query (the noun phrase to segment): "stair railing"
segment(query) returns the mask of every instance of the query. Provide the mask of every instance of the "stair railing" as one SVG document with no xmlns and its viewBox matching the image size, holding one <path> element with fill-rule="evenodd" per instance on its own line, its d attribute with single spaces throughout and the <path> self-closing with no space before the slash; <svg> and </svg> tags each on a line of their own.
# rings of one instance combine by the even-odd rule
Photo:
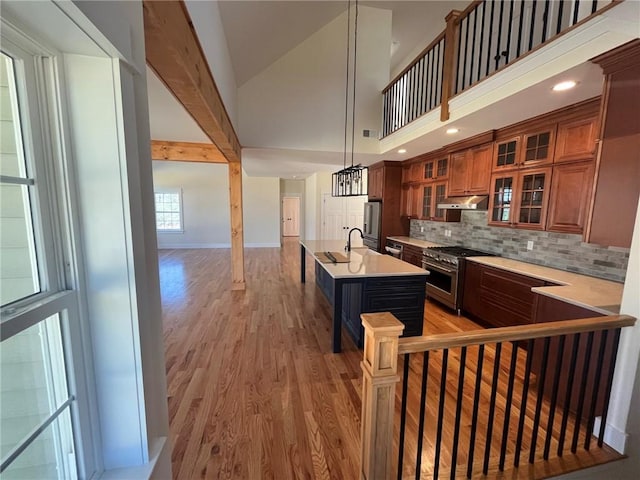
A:
<svg viewBox="0 0 640 480">
<path fill-rule="evenodd" d="M 508 463 L 518 468 L 522 454 L 530 464 L 582 448 L 589 451 L 597 417 L 600 417 L 597 445 L 602 448 L 610 395 L 621 328 L 634 325 L 634 317 L 620 315 L 414 337 L 399 338 L 404 325 L 388 312 L 361 315 L 365 331 L 361 428 L 361 480 L 385 480 L 393 478 L 438 478 L 442 473 L 454 479 L 464 474 L 468 478 L 503 470 Z M 402 376 L 398 375 L 398 364 L 402 365 Z"/>
<path fill-rule="evenodd" d="M 624 0 L 475 0 L 463 11 L 451 11 L 446 18 L 446 28 L 401 72 L 382 91 L 383 110 L 382 137 L 389 135 L 437 107 L 441 107 L 440 118 L 442 122 L 449 119 L 449 100 L 521 58 Z"/>
</svg>

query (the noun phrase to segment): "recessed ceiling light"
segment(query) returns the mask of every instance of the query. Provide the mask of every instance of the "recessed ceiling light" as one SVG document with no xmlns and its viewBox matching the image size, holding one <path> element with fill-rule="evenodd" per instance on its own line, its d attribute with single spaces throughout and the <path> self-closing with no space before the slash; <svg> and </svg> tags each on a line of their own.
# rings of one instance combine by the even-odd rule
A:
<svg viewBox="0 0 640 480">
<path fill-rule="evenodd" d="M 553 90 L 556 91 L 563 91 L 568 90 L 576 86 L 577 82 L 570 80 L 568 81 L 564 81 L 554 85 Z"/>
<path fill-rule="evenodd" d="M 459 129 L 457 128 L 450 128 L 446 130 L 447 135 L 448 134 L 454 134 L 459 132 Z"/>
<path fill-rule="evenodd" d="M 406 149 L 402 148 L 403 149 L 399 149 L 397 152 L 397 153 L 402 154 L 406 153 L 407 151 Z"/>
</svg>

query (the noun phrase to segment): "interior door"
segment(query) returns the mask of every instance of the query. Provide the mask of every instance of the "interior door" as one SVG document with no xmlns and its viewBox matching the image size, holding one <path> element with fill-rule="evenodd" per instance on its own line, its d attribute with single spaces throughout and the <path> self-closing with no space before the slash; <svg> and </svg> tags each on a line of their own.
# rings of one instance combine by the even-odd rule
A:
<svg viewBox="0 0 640 480">
<path fill-rule="evenodd" d="M 299 227 L 300 205 L 300 197 L 283 197 L 282 202 L 282 213 L 283 217 L 282 221 L 283 223 L 282 234 L 284 237 L 299 236 Z"/>
<path fill-rule="evenodd" d="M 347 227 L 347 231 L 352 228 L 356 227 L 362 229 L 364 222 L 364 205 L 367 200 L 367 196 L 359 196 L 355 197 L 346 197 L 346 221 L 345 226 Z"/>
<path fill-rule="evenodd" d="M 343 197 L 334 197 L 329 193 L 323 193 L 322 212 L 322 239 L 327 240 L 346 239 L 347 230 L 345 230 L 346 225 L 344 217 L 345 215 L 345 203 Z"/>
</svg>

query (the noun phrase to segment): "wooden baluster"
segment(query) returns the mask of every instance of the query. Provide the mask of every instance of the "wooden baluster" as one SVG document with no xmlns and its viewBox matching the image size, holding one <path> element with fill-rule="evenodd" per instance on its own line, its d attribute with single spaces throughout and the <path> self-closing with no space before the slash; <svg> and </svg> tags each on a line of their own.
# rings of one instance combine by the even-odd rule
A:
<svg viewBox="0 0 640 480">
<path fill-rule="evenodd" d="M 452 10 L 445 19 L 447 23 L 445 34 L 444 68 L 443 75 L 441 107 L 441 121 L 445 121 L 449 119 L 449 107 L 448 102 L 451 96 L 454 76 L 454 60 L 456 51 L 459 46 L 457 45 L 456 30 L 457 26 L 456 24 L 461 12 L 456 10 Z"/>
<path fill-rule="evenodd" d="M 362 314 L 361 317 L 365 332 L 364 357 L 361 365 L 363 372 L 363 383 L 361 429 L 360 480 L 386 480 L 391 477 L 394 404 L 396 383 L 400 380 L 397 374 L 398 339 L 404 329 L 404 324 L 389 312 Z"/>
</svg>

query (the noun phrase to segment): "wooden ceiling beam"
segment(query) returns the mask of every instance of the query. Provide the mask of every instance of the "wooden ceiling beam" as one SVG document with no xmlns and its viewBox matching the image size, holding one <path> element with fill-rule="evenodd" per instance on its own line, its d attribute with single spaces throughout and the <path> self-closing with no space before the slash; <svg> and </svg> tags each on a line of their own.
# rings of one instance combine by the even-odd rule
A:
<svg viewBox="0 0 640 480">
<path fill-rule="evenodd" d="M 226 164 L 228 161 L 219 149 L 213 144 L 189 142 L 175 142 L 171 141 L 151 140 L 151 151 L 153 160 L 162 160 L 191 162 L 218 163 Z"/>
<path fill-rule="evenodd" d="M 241 158 L 241 147 L 217 88 L 183 0 L 161 1 L 143 0 L 146 59 L 148 64 L 222 153 L 229 162 L 239 162 Z"/>
</svg>

